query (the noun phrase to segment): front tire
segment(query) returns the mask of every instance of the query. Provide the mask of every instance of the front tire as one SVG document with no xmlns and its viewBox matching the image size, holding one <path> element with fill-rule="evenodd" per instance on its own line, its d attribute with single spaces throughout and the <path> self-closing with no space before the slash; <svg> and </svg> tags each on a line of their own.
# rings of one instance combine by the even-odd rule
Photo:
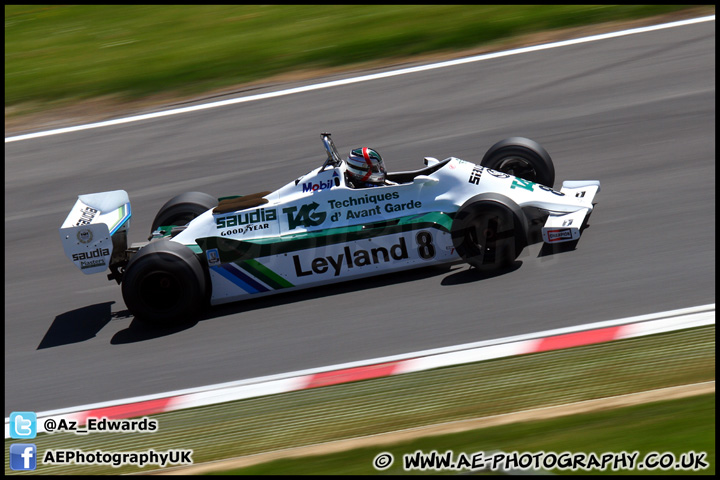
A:
<svg viewBox="0 0 720 480">
<path fill-rule="evenodd" d="M 159 240 L 146 245 L 131 259 L 124 273 L 122 283 L 122 294 L 127 307 L 139 320 L 152 325 L 165 326 L 184 323 L 195 318 L 206 303 L 206 276 L 199 259 L 189 248 L 181 244 L 167 240 Z"/>
<path fill-rule="evenodd" d="M 551 157 L 543 147 L 535 141 L 521 137 L 512 137 L 500 141 L 495 144 L 487 151 L 480 164 L 482 166 L 505 173 L 536 183 L 547 186 L 552 188 L 555 180 L 555 170 Z"/>
<path fill-rule="evenodd" d="M 491 272 L 506 268 L 513 263 L 527 243 L 527 227 L 524 215 L 517 205 L 508 199 L 504 201 L 498 201 L 494 199 L 485 199 L 464 205 L 457 213 L 452 226 L 452 237 L 454 246 L 458 254 L 471 265 L 484 272 Z"/>
</svg>

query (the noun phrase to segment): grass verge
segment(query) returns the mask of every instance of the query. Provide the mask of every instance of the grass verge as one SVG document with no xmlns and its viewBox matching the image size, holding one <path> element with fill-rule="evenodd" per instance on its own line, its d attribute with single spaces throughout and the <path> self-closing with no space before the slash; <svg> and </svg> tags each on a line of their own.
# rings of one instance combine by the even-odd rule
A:
<svg viewBox="0 0 720 480">
<path fill-rule="evenodd" d="M 662 469 L 644 470 L 621 468 L 631 463 L 618 463 L 618 469 L 613 471 L 611 463 L 605 470 L 578 468 L 574 470 L 567 468 L 549 470 L 557 474 L 690 474 L 715 475 L 715 393 L 682 399 L 657 402 L 607 411 L 574 415 L 551 420 L 531 421 L 447 435 L 429 437 L 385 447 L 369 447 L 334 454 L 279 460 L 249 467 L 214 473 L 226 475 L 364 475 L 381 473 L 373 467 L 373 460 L 379 453 L 390 453 L 395 461 L 383 474 L 423 473 L 456 473 L 463 470 L 443 469 L 403 469 L 403 456 L 421 452 L 425 454 L 453 452 L 452 458 L 455 463 L 463 453 L 470 458 L 478 452 L 496 451 L 526 453 L 595 453 L 599 458 L 605 453 L 638 452 L 637 463 L 646 460 L 650 463 L 660 458 L 646 457 L 653 452 L 661 454 L 671 453 L 677 462 L 688 452 L 705 453 L 701 458 L 708 468 L 697 470 Z"/>
<path fill-rule="evenodd" d="M 112 96 L 126 101 L 164 92 L 187 95 L 254 81 L 289 71 L 356 65 L 364 62 L 402 58 L 430 52 L 447 52 L 484 45 L 520 35 L 614 21 L 623 21 L 687 10 L 687 5 L 523 5 L 504 6 L 482 5 L 266 5 L 103 5 L 5 5 L 5 107 Z"/>
</svg>

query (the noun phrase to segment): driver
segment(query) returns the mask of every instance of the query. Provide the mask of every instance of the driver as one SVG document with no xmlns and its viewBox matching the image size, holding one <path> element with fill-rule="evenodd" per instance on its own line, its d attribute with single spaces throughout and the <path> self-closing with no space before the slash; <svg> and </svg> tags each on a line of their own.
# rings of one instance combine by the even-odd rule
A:
<svg viewBox="0 0 720 480">
<path fill-rule="evenodd" d="M 354 188 L 359 188 L 374 187 L 386 185 L 394 185 L 394 182 L 386 181 L 387 172 L 382 158 L 376 150 L 366 147 L 361 147 L 352 150 L 346 161 L 347 165 L 346 177 L 349 185 Z"/>
</svg>

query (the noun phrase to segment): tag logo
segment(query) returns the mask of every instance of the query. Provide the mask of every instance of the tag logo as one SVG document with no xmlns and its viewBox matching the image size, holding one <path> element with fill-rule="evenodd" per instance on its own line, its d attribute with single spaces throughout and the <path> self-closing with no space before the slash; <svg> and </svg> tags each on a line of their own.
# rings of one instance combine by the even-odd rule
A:
<svg viewBox="0 0 720 480">
<path fill-rule="evenodd" d="M 319 206 L 318 202 L 314 202 L 309 204 L 301 206 L 297 214 L 295 213 L 298 209 L 298 207 L 292 207 L 284 208 L 283 211 L 287 216 L 289 227 L 287 227 L 291 230 L 300 226 L 308 227 L 317 226 L 324 222 L 327 216 L 327 212 L 314 212 Z"/>
</svg>

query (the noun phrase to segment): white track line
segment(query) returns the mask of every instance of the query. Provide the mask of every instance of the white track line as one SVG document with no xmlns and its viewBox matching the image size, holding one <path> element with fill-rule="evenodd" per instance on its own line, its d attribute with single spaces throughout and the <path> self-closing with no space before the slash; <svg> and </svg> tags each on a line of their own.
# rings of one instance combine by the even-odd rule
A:
<svg viewBox="0 0 720 480">
<path fill-rule="evenodd" d="M 433 369 L 440 367 L 551 350 L 564 349 L 574 345 L 597 343 L 715 324 L 715 304 L 700 306 L 600 322 L 437 349 L 428 350 L 355 362 L 200 387 L 55 410 L 38 413 L 37 417 L 42 419 L 67 417 L 82 424 L 88 416 L 102 417 L 120 414 L 118 408 L 129 412 L 150 409 L 157 413 L 217 404 L 247 398 L 301 390 L 315 387 L 314 380 L 325 380 L 328 373 L 336 376 L 327 385 L 356 381 L 357 377 L 342 375 L 351 371 L 368 367 L 389 367 L 368 379 Z M 543 346 L 543 341 L 588 334 L 597 335 L 593 340 L 558 342 Z M 9 438 L 9 416 L 5 420 L 5 438 Z M 154 402 L 159 400 L 161 405 L 148 406 L 146 402 Z M 44 431 L 38 423 L 38 432 Z M 607 329 L 613 330 L 609 337 Z"/>
<path fill-rule="evenodd" d="M 356 77 L 293 88 L 272 92 L 163 111 L 93 123 L 19 135 L 5 138 L 5 143 L 20 141 L 55 135 L 124 124 L 225 106 L 312 91 L 414 73 L 503 57 L 591 42 L 688 25 L 715 20 L 715 15 L 692 19 L 632 29 L 557 42 L 480 55 L 465 58 Z"/>
</svg>

